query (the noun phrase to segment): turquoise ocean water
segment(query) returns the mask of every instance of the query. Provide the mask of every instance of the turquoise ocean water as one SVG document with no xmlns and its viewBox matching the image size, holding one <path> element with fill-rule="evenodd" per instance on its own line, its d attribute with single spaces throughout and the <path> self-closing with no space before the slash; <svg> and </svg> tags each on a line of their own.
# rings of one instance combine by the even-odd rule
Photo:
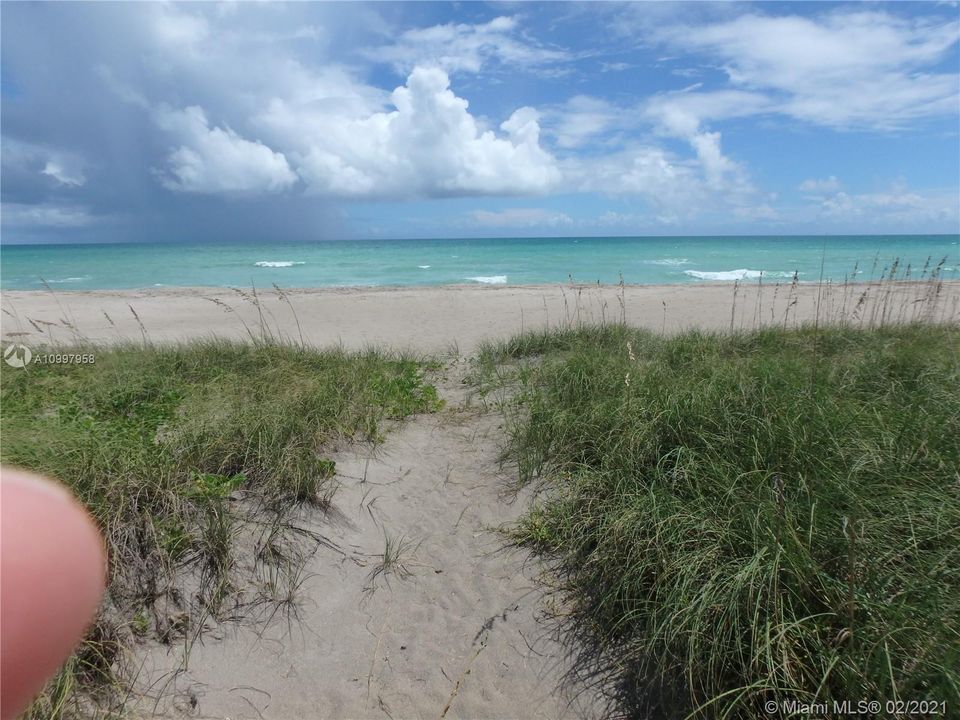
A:
<svg viewBox="0 0 960 720">
<path fill-rule="evenodd" d="M 618 283 L 621 273 L 626 283 L 640 284 L 746 280 L 785 281 L 797 272 L 800 281 L 819 281 L 822 261 L 824 278 L 840 283 L 858 267 L 857 280 L 878 279 L 886 267 L 899 257 L 901 278 L 909 263 L 912 277 L 918 278 L 928 257 L 934 265 L 945 258 L 942 277 L 960 280 L 960 247 L 957 235 L 899 235 L 895 236 L 804 236 L 468 239 L 350 241 L 181 244 L 5 245 L 0 249 L 0 286 L 4 289 L 40 289 L 45 281 L 58 290 L 79 290 L 189 286 L 304 287 L 469 284 L 538 284 L 563 282 Z"/>
</svg>

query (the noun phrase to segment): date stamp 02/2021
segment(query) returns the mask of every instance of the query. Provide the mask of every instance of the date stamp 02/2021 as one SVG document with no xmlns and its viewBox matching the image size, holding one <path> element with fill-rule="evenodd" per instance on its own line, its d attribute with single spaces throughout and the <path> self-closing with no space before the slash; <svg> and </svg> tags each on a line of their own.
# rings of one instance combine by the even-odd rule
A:
<svg viewBox="0 0 960 720">
<path fill-rule="evenodd" d="M 840 700 L 812 702 L 789 699 L 787 700 L 768 700 L 763 704 L 764 711 L 769 715 L 799 716 L 813 718 L 845 717 L 860 718 L 891 717 L 907 718 L 912 717 L 945 717 L 948 709 L 946 701 L 890 699 L 886 700 Z"/>
</svg>

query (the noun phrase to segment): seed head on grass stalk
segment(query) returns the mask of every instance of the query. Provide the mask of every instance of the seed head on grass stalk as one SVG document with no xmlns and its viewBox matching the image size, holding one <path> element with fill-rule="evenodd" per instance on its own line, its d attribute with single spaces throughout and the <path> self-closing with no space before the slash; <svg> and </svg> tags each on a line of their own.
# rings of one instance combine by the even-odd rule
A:
<svg viewBox="0 0 960 720">
<path fill-rule="evenodd" d="M 733 299 L 731 307 L 730 332 L 733 333 L 734 329 L 734 322 L 736 306 L 736 302 L 739 286 L 739 280 L 735 280 L 733 288 Z"/>
<path fill-rule="evenodd" d="M 128 303 L 128 307 L 137 324 L 140 331 L 141 335 L 144 345 L 146 345 L 148 341 L 147 333 L 145 326 L 140 317 L 132 305 Z"/>
<path fill-rule="evenodd" d="M 278 295 L 278 298 L 283 302 L 287 304 L 290 309 L 296 324 L 299 339 L 301 347 L 305 347 L 305 343 L 299 318 L 295 309 L 287 294 L 274 282 L 273 286 Z"/>
<path fill-rule="evenodd" d="M 625 284 L 622 272 L 620 272 L 618 285 L 619 289 L 619 301 L 621 312 L 621 324 L 626 325 L 625 296 Z"/>
</svg>

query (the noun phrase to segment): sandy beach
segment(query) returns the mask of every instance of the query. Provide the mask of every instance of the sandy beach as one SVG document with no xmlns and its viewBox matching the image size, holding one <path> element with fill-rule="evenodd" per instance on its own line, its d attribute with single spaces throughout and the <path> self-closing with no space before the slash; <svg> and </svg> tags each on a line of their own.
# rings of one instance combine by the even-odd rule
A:
<svg viewBox="0 0 960 720">
<path fill-rule="evenodd" d="M 261 321 L 270 331 L 315 347 L 338 345 L 351 349 L 374 345 L 430 353 L 454 351 L 468 355 L 484 340 L 503 338 L 523 330 L 625 320 L 628 324 L 657 331 L 675 332 L 694 327 L 710 330 L 739 329 L 804 322 L 831 322 L 843 317 L 862 326 L 918 318 L 956 320 L 960 301 L 960 281 L 937 283 L 887 283 L 835 285 L 731 284 L 624 286 L 571 285 L 289 289 L 282 298 L 276 291 L 241 292 L 223 288 L 194 288 L 72 292 L 4 291 L 2 340 L 40 343 L 77 341 L 110 342 L 126 339 L 168 342 L 215 335 L 240 339 L 261 333 Z"/>
</svg>

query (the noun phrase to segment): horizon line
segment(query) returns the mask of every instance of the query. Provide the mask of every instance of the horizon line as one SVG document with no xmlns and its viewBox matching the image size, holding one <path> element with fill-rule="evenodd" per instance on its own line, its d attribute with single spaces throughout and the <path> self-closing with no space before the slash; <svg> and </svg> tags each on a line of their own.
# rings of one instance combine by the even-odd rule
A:
<svg viewBox="0 0 960 720">
<path fill-rule="evenodd" d="M 0 239 L 0 247 L 44 247 L 110 245 L 151 245 L 222 244 L 250 244 L 278 242 L 283 243 L 321 244 L 327 242 L 413 242 L 436 241 L 514 240 L 519 241 L 577 239 L 668 239 L 672 238 L 689 239 L 778 238 L 796 238 L 861 237 L 865 238 L 894 237 L 960 237 L 960 229 L 956 232 L 920 233 L 785 233 L 699 234 L 655 235 L 595 235 L 511 236 L 428 237 L 354 238 L 301 239 L 293 240 L 195 240 L 121 240 L 57 242 L 19 242 Z"/>
</svg>

